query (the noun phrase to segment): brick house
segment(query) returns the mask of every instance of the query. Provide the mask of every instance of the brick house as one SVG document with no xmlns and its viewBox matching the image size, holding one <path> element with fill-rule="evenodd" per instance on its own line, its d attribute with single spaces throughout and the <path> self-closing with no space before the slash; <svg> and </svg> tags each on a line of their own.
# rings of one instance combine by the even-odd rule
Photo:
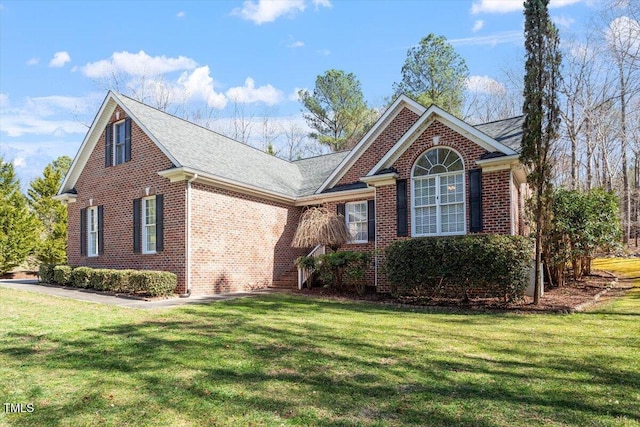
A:
<svg viewBox="0 0 640 427">
<path fill-rule="evenodd" d="M 522 209 L 526 177 L 517 156 L 522 132 L 522 117 L 473 126 L 434 106 L 426 108 L 401 95 L 352 150 L 288 162 L 114 92 L 109 92 L 88 132 L 56 197 L 68 203 L 68 256 L 69 264 L 108 268 L 156 269 L 177 273 L 179 293 L 210 294 L 298 283 L 294 260 L 312 249 L 296 249 L 290 245 L 301 214 L 306 206 L 324 205 L 343 213 L 354 238 L 344 249 L 379 251 L 394 241 L 411 237 L 476 233 L 523 234 Z M 389 288 L 375 261 L 368 277 L 380 292 Z"/>
</svg>

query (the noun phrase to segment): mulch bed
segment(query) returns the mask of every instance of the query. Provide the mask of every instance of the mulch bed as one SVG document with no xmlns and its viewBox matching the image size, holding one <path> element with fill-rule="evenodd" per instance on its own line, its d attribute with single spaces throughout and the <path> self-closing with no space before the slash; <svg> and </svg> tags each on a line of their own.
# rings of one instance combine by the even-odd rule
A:
<svg viewBox="0 0 640 427">
<path fill-rule="evenodd" d="M 38 272 L 34 271 L 13 271 L 15 272 L 11 272 L 1 275 L 0 274 L 0 279 L 4 280 L 15 279 L 37 279 L 38 277 Z"/>
<path fill-rule="evenodd" d="M 621 295 L 628 291 L 629 286 L 620 286 L 615 275 L 602 271 L 594 271 L 591 275 L 585 276 L 583 280 L 576 282 L 568 282 L 566 286 L 546 289 L 539 305 L 533 305 L 532 297 L 525 297 L 523 300 L 506 304 L 498 299 L 473 299 L 466 303 L 456 300 L 439 298 L 435 299 L 425 299 L 407 298 L 397 299 L 385 294 L 368 293 L 363 296 L 359 296 L 355 293 L 327 288 L 320 288 L 304 289 L 298 292 L 304 295 L 333 299 L 343 301 L 365 301 L 409 307 L 439 307 L 451 309 L 478 310 L 482 311 L 490 310 L 528 313 L 570 313 L 583 310 L 595 304 L 601 296 L 607 294 L 608 296 Z"/>
</svg>

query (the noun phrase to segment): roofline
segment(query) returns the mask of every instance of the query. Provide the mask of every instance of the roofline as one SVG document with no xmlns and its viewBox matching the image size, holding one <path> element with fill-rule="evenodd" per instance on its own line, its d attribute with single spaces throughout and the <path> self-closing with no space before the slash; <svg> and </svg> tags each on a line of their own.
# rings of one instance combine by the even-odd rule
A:
<svg viewBox="0 0 640 427">
<path fill-rule="evenodd" d="M 402 104 L 415 113 L 419 115 L 423 114 L 426 108 L 405 95 L 400 95 L 394 102 L 376 122 L 368 132 L 363 136 L 359 142 L 324 181 L 320 187 L 316 190 L 315 194 L 319 194 L 339 180 L 366 150 L 380 133 L 385 129 L 384 123 L 396 117 L 402 110 L 398 107 Z"/>
<path fill-rule="evenodd" d="M 431 105 L 422 115 L 405 133 L 398 141 L 372 169 L 368 172 L 366 176 L 373 176 L 378 171 L 383 169 L 397 160 L 406 150 L 410 144 L 407 143 L 418 137 L 417 132 L 421 127 L 429 125 L 435 120 L 442 121 L 447 126 L 462 134 L 467 137 L 473 142 L 489 151 L 499 151 L 504 153 L 508 156 L 517 154 L 514 150 L 490 137 L 469 124 L 440 108 L 435 105 Z"/>
<path fill-rule="evenodd" d="M 327 202 L 356 199 L 374 194 L 374 187 L 365 187 L 356 189 L 317 194 L 310 195 L 297 198 L 295 202 L 295 206 L 303 206 L 320 204 Z"/>
<path fill-rule="evenodd" d="M 295 197 L 257 187 L 252 185 L 228 179 L 202 171 L 186 167 L 178 167 L 158 172 L 159 175 L 170 180 L 170 182 L 176 182 L 190 180 L 194 179 L 192 182 L 200 183 L 235 192 L 291 205 L 296 201 Z"/>
</svg>

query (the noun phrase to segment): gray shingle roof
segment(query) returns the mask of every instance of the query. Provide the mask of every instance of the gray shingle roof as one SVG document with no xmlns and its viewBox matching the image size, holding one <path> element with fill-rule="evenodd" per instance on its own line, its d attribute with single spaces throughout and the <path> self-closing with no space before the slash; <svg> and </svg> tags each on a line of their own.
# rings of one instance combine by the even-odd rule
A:
<svg viewBox="0 0 640 427">
<path fill-rule="evenodd" d="M 522 128 L 524 121 L 524 116 L 518 116 L 502 120 L 476 125 L 474 127 L 492 138 L 519 153 L 521 149 L 521 141 L 523 132 Z"/>
<path fill-rule="evenodd" d="M 123 95 L 115 94 L 118 99 L 145 127 L 152 135 L 175 159 L 180 164 L 174 165 L 190 168 L 223 178 L 292 197 L 296 197 L 312 194 L 347 153 L 337 153 L 291 162 L 281 159 L 212 131 L 148 106 Z"/>
</svg>

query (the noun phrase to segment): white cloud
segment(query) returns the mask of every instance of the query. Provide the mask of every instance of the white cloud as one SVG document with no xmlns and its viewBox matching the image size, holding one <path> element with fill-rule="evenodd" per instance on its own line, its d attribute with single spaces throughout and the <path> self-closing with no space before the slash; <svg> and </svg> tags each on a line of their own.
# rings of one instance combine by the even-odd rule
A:
<svg viewBox="0 0 640 427">
<path fill-rule="evenodd" d="M 226 92 L 226 96 L 233 101 L 241 103 L 250 103 L 261 102 L 270 105 L 275 105 L 283 100 L 283 95 L 281 91 L 268 84 L 265 86 L 255 87 L 255 81 L 249 76 L 245 81 L 244 86 L 231 88 Z"/>
<path fill-rule="evenodd" d="M 179 18 L 184 18 L 186 15 L 187 14 L 183 11 L 179 11 L 181 12 L 178 12 L 176 16 Z"/>
<path fill-rule="evenodd" d="M 331 53 L 332 52 L 328 49 L 319 49 L 321 50 L 317 50 L 317 53 L 324 56 L 329 56 Z"/>
<path fill-rule="evenodd" d="M 466 84 L 467 89 L 472 92 L 478 93 L 497 94 L 502 94 L 506 93 L 506 89 L 502 84 L 495 80 L 487 76 L 479 76 L 471 76 L 467 79 Z"/>
<path fill-rule="evenodd" d="M 62 67 L 67 63 L 71 61 L 70 55 L 65 51 L 60 51 L 62 52 L 56 52 L 53 57 L 49 63 L 49 67 Z"/>
<path fill-rule="evenodd" d="M 38 64 L 40 59 L 36 57 L 32 57 L 27 61 L 27 65 L 31 66 L 36 65 Z"/>
<path fill-rule="evenodd" d="M 292 16 L 297 13 L 302 12 L 306 9 L 307 3 L 305 0 L 244 0 L 242 8 L 237 8 L 232 11 L 232 15 L 239 16 L 246 20 L 250 20 L 259 25 L 265 23 L 274 21 L 282 16 Z M 316 11 L 321 7 L 332 7 L 331 0 L 312 0 L 314 6 Z"/>
<path fill-rule="evenodd" d="M 17 168 L 23 168 L 26 166 L 26 162 L 24 158 L 22 157 L 16 157 L 15 159 L 14 157 L 13 163 L 12 161 L 14 167 Z"/>
<path fill-rule="evenodd" d="M 210 70 L 208 66 L 197 67 L 190 75 L 186 72 L 179 78 L 178 83 L 184 87 L 186 96 L 188 99 L 197 98 L 203 99 L 209 107 L 220 109 L 224 108 L 227 104 L 227 100 L 224 94 L 216 92 L 214 88 L 214 81 L 210 74 Z"/>
<path fill-rule="evenodd" d="M 0 93 L 0 107 L 3 108 L 8 108 L 10 104 L 9 103 L 9 97 L 8 95 L 4 93 Z"/>
<path fill-rule="evenodd" d="M 250 20 L 259 25 L 268 22 L 272 22 L 281 16 L 286 15 L 292 15 L 298 12 L 303 12 L 306 6 L 304 0 L 257 0 L 257 2 L 252 0 L 245 0 L 241 9 L 233 9 L 232 14 L 237 15 L 247 20 Z"/>
<path fill-rule="evenodd" d="M 625 50 L 633 56 L 640 54 L 640 22 L 626 16 L 622 16 L 611 21 L 605 35 L 608 42 L 620 50 Z"/>
<path fill-rule="evenodd" d="M 135 76 L 154 76 L 176 71 L 189 70 L 196 68 L 197 64 L 195 60 L 182 56 L 175 58 L 160 56 L 151 57 L 142 50 L 137 53 L 132 53 L 125 51 L 112 53 L 111 58 L 102 60 L 87 64 L 81 68 L 84 75 L 90 78 L 101 78 L 108 77 L 114 74 L 124 73 Z"/>
<path fill-rule="evenodd" d="M 494 46 L 500 44 L 510 43 L 517 44 L 521 44 L 524 39 L 523 32 L 519 31 L 508 31 L 489 35 L 470 37 L 468 38 L 452 39 L 448 41 L 455 46 L 489 45 Z"/>
<path fill-rule="evenodd" d="M 476 20 L 472 29 L 472 32 L 475 33 L 480 30 L 484 27 L 484 21 L 482 20 Z"/>
<path fill-rule="evenodd" d="M 286 47 L 293 48 L 299 48 L 304 46 L 304 42 L 300 41 L 296 41 L 291 43 Z"/>
<path fill-rule="evenodd" d="M 72 134 L 84 134 L 88 130 L 85 126 L 75 121 L 69 120 L 47 120 L 35 114 L 30 114 L 1 114 L 2 124 L 0 128 L 0 132 L 4 133 L 10 137 L 19 137 L 23 135 L 49 135 Z"/>
<path fill-rule="evenodd" d="M 515 0 L 479 0 L 472 3 L 471 14 L 488 13 L 508 13 L 518 11 L 523 11 L 523 1 Z M 584 1 L 586 0 L 551 0 L 549 4 L 549 8 L 560 8 Z"/>
<path fill-rule="evenodd" d="M 551 19 L 558 27 L 569 29 L 571 26 L 575 21 L 573 18 L 562 15 L 558 16 L 552 16 Z"/>
<path fill-rule="evenodd" d="M 313 3 L 316 9 L 316 10 L 320 7 L 324 7 L 331 8 L 332 6 L 332 4 L 330 0 L 313 0 Z"/>
</svg>

